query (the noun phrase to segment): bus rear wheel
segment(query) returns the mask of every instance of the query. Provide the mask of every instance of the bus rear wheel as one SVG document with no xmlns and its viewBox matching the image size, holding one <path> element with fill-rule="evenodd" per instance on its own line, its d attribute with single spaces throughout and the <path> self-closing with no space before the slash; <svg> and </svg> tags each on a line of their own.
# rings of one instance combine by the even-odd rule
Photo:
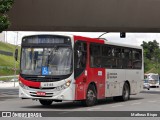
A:
<svg viewBox="0 0 160 120">
<path fill-rule="evenodd" d="M 97 99 L 97 93 L 94 85 L 90 85 L 88 88 L 86 96 L 86 100 L 84 100 L 82 101 L 83 105 L 88 106 L 92 106 L 96 103 Z"/>
<path fill-rule="evenodd" d="M 51 100 L 40 100 L 38 101 L 42 104 L 40 105 L 48 106 L 46 105 L 51 105 L 53 101 Z"/>
<path fill-rule="evenodd" d="M 120 96 L 120 97 L 122 101 L 126 101 L 130 99 L 130 89 L 128 83 L 125 83 L 123 87 L 122 96 Z"/>
<path fill-rule="evenodd" d="M 117 96 L 113 97 L 113 100 L 116 101 L 126 101 L 130 99 L 130 89 L 128 83 L 125 83 L 123 87 L 122 94 L 122 96 Z"/>
</svg>

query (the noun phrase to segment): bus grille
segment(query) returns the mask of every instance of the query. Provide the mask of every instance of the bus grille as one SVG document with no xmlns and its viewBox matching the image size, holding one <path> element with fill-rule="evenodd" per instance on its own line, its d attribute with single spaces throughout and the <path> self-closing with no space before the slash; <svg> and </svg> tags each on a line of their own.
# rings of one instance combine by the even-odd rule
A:
<svg viewBox="0 0 160 120">
<path fill-rule="evenodd" d="M 41 77 L 43 78 L 39 77 L 24 77 L 24 79 L 35 82 L 53 82 L 61 80 L 58 78 L 53 78 L 55 79 L 51 78 L 44 77 L 46 78 Z"/>
<path fill-rule="evenodd" d="M 47 90 L 51 89 L 52 90 L 56 88 L 57 87 L 50 87 L 44 88 L 34 87 L 28 86 L 28 87 L 33 89 L 37 89 L 40 90 L 38 89 L 42 90 L 47 89 Z"/>
</svg>

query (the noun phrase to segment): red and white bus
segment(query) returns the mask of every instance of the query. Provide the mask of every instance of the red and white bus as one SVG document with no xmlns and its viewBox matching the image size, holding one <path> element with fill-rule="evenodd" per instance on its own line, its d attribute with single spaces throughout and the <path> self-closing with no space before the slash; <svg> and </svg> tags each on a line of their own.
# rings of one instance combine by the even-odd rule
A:
<svg viewBox="0 0 160 120">
<path fill-rule="evenodd" d="M 143 87 L 143 79 L 144 75 L 143 68 L 143 52 L 142 47 L 121 44 L 113 43 L 105 40 L 99 39 L 88 38 L 79 36 L 69 35 L 34 35 L 32 36 L 27 36 L 22 38 L 21 55 L 19 82 L 19 97 L 23 98 L 23 99 L 27 98 L 35 100 L 39 100 L 42 105 L 51 105 L 53 101 L 57 102 L 64 101 L 82 101 L 85 105 L 90 106 L 95 104 L 98 99 L 103 99 L 107 97 L 112 97 L 116 100 L 120 100 L 125 101 L 129 99 L 131 95 L 139 93 Z"/>
</svg>

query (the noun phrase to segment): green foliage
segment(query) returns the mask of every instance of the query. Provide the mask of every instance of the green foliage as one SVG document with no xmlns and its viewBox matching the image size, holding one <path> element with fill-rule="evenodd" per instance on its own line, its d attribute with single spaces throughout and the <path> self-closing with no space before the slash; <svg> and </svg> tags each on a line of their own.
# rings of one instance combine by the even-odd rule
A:
<svg viewBox="0 0 160 120">
<path fill-rule="evenodd" d="M 148 72 L 148 73 L 151 72 L 156 73 L 160 73 L 160 52 L 159 43 L 155 40 L 151 41 L 148 42 L 148 43 L 144 41 L 143 42 L 141 46 L 143 47 L 144 53 L 144 69 L 145 73 Z"/>
<path fill-rule="evenodd" d="M 8 28 L 10 24 L 9 19 L 6 13 L 7 12 L 11 9 L 12 5 L 14 2 L 14 0 L 0 0 L 0 16 L 1 14 L 0 19 L 0 32 L 1 32 Z"/>
<path fill-rule="evenodd" d="M 2 15 L 1 17 L 0 15 L 0 32 L 1 32 L 6 29 L 7 29 L 10 24 L 10 23 L 7 16 L 6 15 Z"/>
<path fill-rule="evenodd" d="M 0 0 L 0 12 L 3 14 L 9 11 L 11 8 L 14 1 L 12 0 Z"/>
<path fill-rule="evenodd" d="M 13 75 L 14 73 L 14 69 L 13 69 L 15 65 L 15 61 L 14 56 L 10 56 L 2 55 L 0 53 L 0 76 L 3 75 Z M 2 42 L 0 42 L 0 50 L 6 51 L 14 53 L 15 49 L 16 45 L 15 47 L 14 45 Z M 19 53 L 19 58 L 17 63 L 16 61 L 16 68 L 19 69 L 19 65 L 20 53 L 20 47 L 18 47 Z M 20 70 L 17 70 L 17 75 L 19 71 Z"/>
</svg>

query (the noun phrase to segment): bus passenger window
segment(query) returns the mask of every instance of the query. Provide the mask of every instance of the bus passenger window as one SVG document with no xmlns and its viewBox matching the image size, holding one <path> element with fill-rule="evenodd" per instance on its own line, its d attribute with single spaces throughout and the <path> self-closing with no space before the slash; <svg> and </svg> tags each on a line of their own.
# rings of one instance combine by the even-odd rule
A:
<svg viewBox="0 0 160 120">
<path fill-rule="evenodd" d="M 128 68 L 126 69 L 131 69 L 132 67 L 132 50 L 127 48 L 123 48 L 125 49 L 122 49 L 122 54 L 123 64 L 123 68 L 125 69 Z"/>
<path fill-rule="evenodd" d="M 133 50 L 133 68 L 137 69 L 141 69 L 142 65 L 142 51 L 140 50 Z"/>
<path fill-rule="evenodd" d="M 91 54 L 90 61 L 90 66 L 95 68 L 99 67 L 103 67 L 101 65 L 101 46 L 99 45 L 91 44 L 90 47 L 90 56 Z"/>
</svg>

